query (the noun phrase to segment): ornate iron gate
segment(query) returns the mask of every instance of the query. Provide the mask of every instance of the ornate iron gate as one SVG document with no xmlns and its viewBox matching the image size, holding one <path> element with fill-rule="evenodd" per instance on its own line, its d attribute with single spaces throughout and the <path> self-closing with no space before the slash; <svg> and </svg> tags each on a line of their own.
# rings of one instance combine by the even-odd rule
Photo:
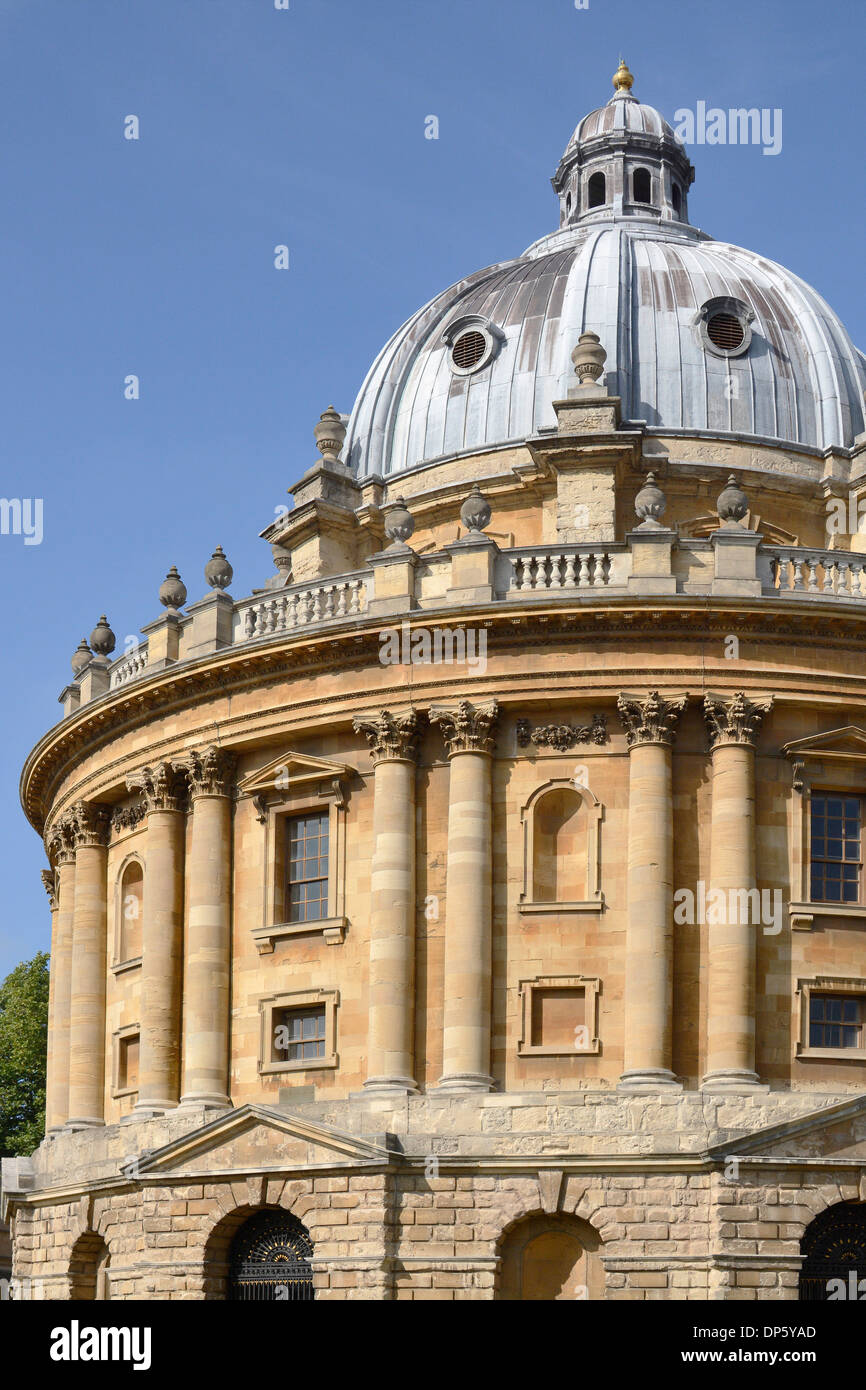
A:
<svg viewBox="0 0 866 1390">
<path fill-rule="evenodd" d="M 239 1230 L 232 1243 L 230 1255 L 230 1286 L 229 1297 L 231 1301 L 310 1301 L 314 1299 L 311 1263 L 313 1248 L 308 1232 L 298 1219 L 289 1213 L 277 1210 L 264 1210 L 255 1214 Z"/>
<path fill-rule="evenodd" d="M 840 1203 L 820 1214 L 808 1227 L 801 1244 L 802 1253 L 805 1257 L 800 1276 L 799 1291 L 800 1301 L 828 1301 L 830 1280 L 842 1280 L 845 1298 L 852 1298 L 849 1281 L 852 1271 L 855 1276 L 854 1284 L 866 1278 L 866 1203 Z"/>
</svg>

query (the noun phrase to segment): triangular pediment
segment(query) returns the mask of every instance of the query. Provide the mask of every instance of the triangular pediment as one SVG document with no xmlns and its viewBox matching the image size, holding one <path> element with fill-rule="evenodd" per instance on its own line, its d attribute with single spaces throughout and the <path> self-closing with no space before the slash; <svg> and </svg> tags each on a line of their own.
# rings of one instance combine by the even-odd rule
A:
<svg viewBox="0 0 866 1390">
<path fill-rule="evenodd" d="M 866 1095 L 859 1096 L 756 1131 L 750 1135 L 718 1144 L 708 1151 L 708 1156 L 725 1158 L 755 1156 L 765 1158 L 824 1159 L 845 1159 L 866 1164 Z"/>
<path fill-rule="evenodd" d="M 138 1177 L 171 1172 L 216 1173 L 271 1169 L 278 1171 L 344 1164 L 355 1166 L 388 1163 L 395 1156 L 387 1144 L 385 1134 L 376 1135 L 374 1139 L 363 1138 L 280 1109 L 256 1105 L 246 1105 L 186 1134 L 124 1166 L 123 1171 Z"/>
<path fill-rule="evenodd" d="M 288 750 L 240 781 L 238 787 L 240 794 L 255 796 L 284 792 L 316 784 L 339 783 L 349 777 L 355 770 L 345 764 Z"/>
<path fill-rule="evenodd" d="M 849 761 L 866 761 L 866 730 L 854 725 L 849 725 L 820 734 L 808 736 L 785 744 L 782 751 L 790 757 L 802 760 L 812 757 L 816 759 L 841 759 Z"/>
</svg>

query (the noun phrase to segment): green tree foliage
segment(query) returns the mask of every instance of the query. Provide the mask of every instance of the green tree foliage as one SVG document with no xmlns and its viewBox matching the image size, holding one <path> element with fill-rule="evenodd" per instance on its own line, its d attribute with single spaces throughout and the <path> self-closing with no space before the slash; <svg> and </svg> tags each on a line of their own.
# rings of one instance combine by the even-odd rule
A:
<svg viewBox="0 0 866 1390">
<path fill-rule="evenodd" d="M 42 1140 L 44 1133 L 49 976 L 48 954 L 40 951 L 32 960 L 20 963 L 0 985 L 0 1156 L 29 1155 Z"/>
</svg>

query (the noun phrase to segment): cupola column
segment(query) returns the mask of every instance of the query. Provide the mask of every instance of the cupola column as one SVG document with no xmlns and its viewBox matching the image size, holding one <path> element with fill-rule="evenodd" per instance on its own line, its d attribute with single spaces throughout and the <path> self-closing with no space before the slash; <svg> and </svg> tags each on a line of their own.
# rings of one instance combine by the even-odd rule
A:
<svg viewBox="0 0 866 1390">
<path fill-rule="evenodd" d="M 222 1108 L 229 1107 L 230 967 L 230 907 L 232 852 L 232 797 L 235 756 L 221 748 L 213 746 L 187 755 L 182 762 L 189 780 L 192 809 L 192 834 L 187 869 L 187 895 L 188 907 L 184 969 L 184 1048 L 182 1105 Z"/>
<path fill-rule="evenodd" d="M 183 779 L 169 762 L 149 766 L 127 779 L 128 789 L 142 791 L 147 816 L 146 837 L 146 868 L 140 997 L 140 1049 L 138 1095 L 134 1113 L 143 1117 L 159 1114 L 177 1105 L 179 1097 L 180 1039 L 185 828 Z"/>
<path fill-rule="evenodd" d="M 760 1084 L 755 1068 L 755 1000 L 756 940 L 762 918 L 756 902 L 755 801 L 755 748 L 763 717 L 771 710 L 772 700 L 751 701 L 741 692 L 726 700 L 706 697 L 704 707 L 712 758 L 711 881 L 707 912 L 709 977 L 708 981 L 707 1068 L 701 1087 L 706 1090 L 749 1090 Z"/>
<path fill-rule="evenodd" d="M 396 716 L 385 710 L 374 718 L 354 720 L 354 729 L 364 733 L 373 752 L 374 768 L 373 848 L 371 886 L 368 1070 L 365 1090 L 408 1093 L 417 1090 L 414 1076 L 415 914 L 415 800 L 416 762 L 419 725 L 415 711 Z"/>
<path fill-rule="evenodd" d="M 680 1086 L 672 1070 L 673 896 L 672 748 L 676 723 L 687 703 L 687 697 L 664 700 L 657 691 L 642 699 L 619 696 L 618 710 L 626 731 L 629 754 L 628 873 L 628 909 L 626 947 L 624 1067 L 620 1085 L 624 1089 L 653 1089 Z"/>
<path fill-rule="evenodd" d="M 442 727 L 450 763 L 444 985 L 443 1073 L 439 1083 L 440 1089 L 455 1091 L 490 1091 L 494 1082 L 490 1075 L 492 936 L 492 805 L 491 774 L 495 724 L 500 710 L 496 700 L 481 708 L 462 700 L 456 709 L 430 709 L 430 720 Z"/>
<path fill-rule="evenodd" d="M 75 863 L 70 1002 L 68 1126 L 74 1128 L 94 1127 L 104 1125 L 105 1067 L 105 1017 L 107 918 L 107 848 L 110 831 L 110 812 L 107 806 L 81 801 L 74 806 L 70 814 L 69 825 L 75 848 Z"/>
</svg>

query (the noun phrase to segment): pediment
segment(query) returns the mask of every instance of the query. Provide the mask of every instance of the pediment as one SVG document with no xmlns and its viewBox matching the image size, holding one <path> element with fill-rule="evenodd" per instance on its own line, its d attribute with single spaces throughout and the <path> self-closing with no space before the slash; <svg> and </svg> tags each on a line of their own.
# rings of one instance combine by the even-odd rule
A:
<svg viewBox="0 0 866 1390">
<path fill-rule="evenodd" d="M 273 1107 L 246 1105 L 186 1134 L 124 1166 L 122 1171 L 137 1177 L 174 1172 L 218 1173 L 230 1171 L 305 1169 L 322 1165 L 379 1165 L 392 1161 L 394 1153 L 387 1145 L 384 1133 L 369 1140 Z"/>
<path fill-rule="evenodd" d="M 850 761 L 866 761 L 866 730 L 854 725 L 848 725 L 822 734 L 805 737 L 785 744 L 782 752 L 801 761 L 811 757 L 822 760 L 835 759 Z"/>
<path fill-rule="evenodd" d="M 866 1094 L 757 1131 L 740 1139 L 726 1141 L 708 1150 L 709 1156 L 727 1158 L 752 1155 L 768 1158 L 839 1159 L 858 1161 L 866 1165 Z"/>
<path fill-rule="evenodd" d="M 238 789 L 241 795 L 259 796 L 288 791 L 317 784 L 340 783 L 353 773 L 354 769 L 345 764 L 288 750 L 239 782 Z"/>
</svg>

